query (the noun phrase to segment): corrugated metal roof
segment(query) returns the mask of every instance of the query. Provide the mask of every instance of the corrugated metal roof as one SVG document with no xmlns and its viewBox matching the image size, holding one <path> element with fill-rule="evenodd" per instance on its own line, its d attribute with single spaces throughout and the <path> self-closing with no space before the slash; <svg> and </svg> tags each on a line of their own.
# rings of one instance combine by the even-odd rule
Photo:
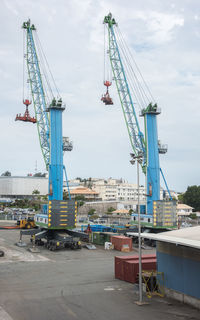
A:
<svg viewBox="0 0 200 320">
<path fill-rule="evenodd" d="M 146 233 L 141 233 L 141 237 L 144 238 L 155 240 L 163 242 L 173 243 L 177 245 L 181 245 L 195 248 L 200 249 L 200 226 L 195 226 L 197 227 L 182 228 L 184 229 L 175 230 L 156 234 Z M 129 235 L 138 236 L 138 233 L 130 232 L 131 233 L 126 233 Z"/>
</svg>

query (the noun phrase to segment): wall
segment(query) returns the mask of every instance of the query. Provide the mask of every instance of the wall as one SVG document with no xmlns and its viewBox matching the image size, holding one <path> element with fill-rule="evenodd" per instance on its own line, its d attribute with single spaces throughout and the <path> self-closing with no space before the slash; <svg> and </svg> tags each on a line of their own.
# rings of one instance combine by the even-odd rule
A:
<svg viewBox="0 0 200 320">
<path fill-rule="evenodd" d="M 40 194 L 45 196 L 48 192 L 48 179 L 44 177 L 16 177 L 12 176 L 14 177 L 0 177 L 0 196 L 6 197 L 7 196 L 17 196 L 24 195 L 24 196 L 28 195 L 32 195 L 32 193 L 35 189 L 39 190 Z"/>
<path fill-rule="evenodd" d="M 165 287 L 173 290 L 179 293 L 199 299 L 200 299 L 200 250 L 188 247 L 161 242 L 157 242 L 157 267 L 159 272 L 164 272 Z"/>
<path fill-rule="evenodd" d="M 82 206 L 78 208 L 78 214 L 81 215 L 87 215 L 89 210 L 91 209 L 95 209 L 97 211 L 94 213 L 98 214 L 102 214 L 103 215 L 107 212 L 108 208 L 112 207 L 113 208 L 116 210 L 117 208 L 117 202 L 107 201 L 109 202 L 87 202 Z"/>
</svg>

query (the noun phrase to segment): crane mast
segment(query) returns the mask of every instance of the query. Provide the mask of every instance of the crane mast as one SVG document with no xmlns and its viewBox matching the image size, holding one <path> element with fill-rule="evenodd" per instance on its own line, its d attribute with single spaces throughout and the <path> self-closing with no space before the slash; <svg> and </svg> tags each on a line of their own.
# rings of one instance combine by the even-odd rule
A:
<svg viewBox="0 0 200 320">
<path fill-rule="evenodd" d="M 153 221 L 155 205 L 160 201 L 160 170 L 163 176 L 160 166 L 159 159 L 159 153 L 166 153 L 168 149 L 158 144 L 157 121 L 157 115 L 160 114 L 160 109 L 154 104 L 149 101 L 144 108 L 142 108 L 140 116 L 144 116 L 145 137 L 140 129 L 138 121 L 127 78 L 121 55 L 116 37 L 115 30 L 114 30 L 117 24 L 111 13 L 104 17 L 104 24 L 107 25 L 108 33 L 108 50 L 110 62 L 119 97 L 129 137 L 135 158 L 139 158 L 143 159 L 140 163 L 143 171 L 146 177 L 146 214 L 150 217 L 149 220 Z M 169 190 L 167 184 L 166 185 L 168 192 Z M 169 194 L 171 199 L 170 192 Z M 166 183 L 165 178 L 164 181 Z"/>
</svg>

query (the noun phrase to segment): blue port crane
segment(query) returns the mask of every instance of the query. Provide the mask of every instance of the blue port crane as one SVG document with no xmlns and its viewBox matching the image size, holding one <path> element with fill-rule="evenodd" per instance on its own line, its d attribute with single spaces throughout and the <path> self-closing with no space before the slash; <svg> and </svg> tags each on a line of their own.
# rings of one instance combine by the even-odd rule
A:
<svg viewBox="0 0 200 320">
<path fill-rule="evenodd" d="M 136 74 L 131 65 L 130 60 L 128 57 L 129 49 L 124 45 L 124 41 L 119 32 L 117 24 L 111 13 L 104 17 L 104 24 L 108 31 L 108 49 L 107 51 L 111 66 L 113 78 L 115 81 L 128 133 L 133 152 L 133 156 L 137 158 L 141 158 L 141 163 L 142 170 L 146 177 L 146 211 L 147 215 L 153 216 L 153 203 L 160 200 L 160 171 L 164 179 L 163 173 L 160 167 L 159 157 L 159 153 L 167 153 L 167 147 L 160 144 L 158 140 L 157 123 L 157 116 L 161 112 L 154 100 L 140 72 L 139 73 L 141 76 L 144 83 L 144 89 L 141 85 Z M 132 93 L 135 94 L 134 98 L 140 101 L 140 116 L 144 117 L 144 122 L 145 134 L 143 135 L 139 125 L 134 102 L 132 97 Z M 171 196 L 165 178 L 164 180 L 171 200 Z M 131 93 L 130 84 L 130 80 L 132 85 L 132 91 Z M 129 74 L 129 80 L 128 82 L 127 73 Z M 127 68 L 124 67 L 126 63 Z M 106 82 L 104 78 L 104 84 Z M 104 46 L 106 48 L 105 43 Z"/>
<path fill-rule="evenodd" d="M 47 87 L 44 86 L 44 82 L 42 77 L 41 64 L 46 58 L 42 57 L 42 49 L 40 49 L 40 44 L 36 34 L 33 37 L 33 32 L 37 32 L 35 26 L 29 21 L 24 22 L 22 27 L 25 31 L 26 47 L 25 57 L 27 66 L 27 74 L 28 82 L 30 86 L 32 99 L 35 113 L 35 118 L 37 125 L 39 140 L 44 161 L 49 174 L 49 200 L 63 200 L 63 172 L 65 168 L 63 164 L 63 151 L 72 151 L 72 143 L 65 139 L 63 142 L 62 131 L 62 113 L 65 109 L 62 102 L 60 95 L 56 101 L 54 96 L 45 70 L 43 71 L 43 75 L 47 81 L 49 92 L 47 92 Z M 35 42 L 37 41 L 38 47 L 38 51 L 37 51 Z M 49 94 L 52 94 L 51 102 L 49 98 Z M 39 62 L 38 53 L 40 53 L 40 60 Z M 70 198 L 70 192 L 68 193 Z M 28 102 L 30 104 L 29 99 Z M 18 120 L 20 120 L 18 116 Z"/>
<path fill-rule="evenodd" d="M 41 213 L 35 215 L 35 222 L 38 228 L 33 230 L 21 230 L 20 235 L 20 240 L 18 244 L 20 247 L 22 244 L 22 234 L 31 235 L 31 239 L 34 244 L 41 245 L 45 243 L 46 247 L 50 250 L 55 250 L 59 248 L 69 248 L 77 249 L 81 248 L 79 239 L 86 235 L 73 230 L 76 224 L 77 208 L 77 204 L 75 200 L 71 199 L 66 170 L 63 161 L 63 152 L 72 150 L 73 146 L 68 137 L 63 137 L 62 130 L 62 115 L 65 108 L 54 81 L 52 74 L 49 69 L 48 64 L 37 35 L 35 26 L 29 20 L 23 23 L 24 35 L 26 69 L 27 70 L 28 96 L 24 100 L 24 92 L 23 95 L 23 103 L 27 106 L 24 115 L 18 114 L 15 120 L 25 121 L 26 122 L 37 123 L 38 134 L 42 153 L 48 174 L 48 203 L 43 205 Z M 63 200 L 63 172 L 65 174 L 68 190 L 68 200 Z M 50 80 L 47 73 L 47 67 L 57 91 L 57 95 L 56 99 L 50 84 Z M 35 113 L 35 117 L 31 117 L 27 107 L 33 102 Z M 29 94 L 31 95 L 33 101 L 30 101 Z"/>
<path fill-rule="evenodd" d="M 57 99 L 54 95 L 47 72 L 48 64 L 37 35 L 35 26 L 29 20 L 23 23 L 24 35 L 25 52 L 24 56 L 26 63 L 27 77 L 27 81 L 32 101 L 31 103 L 29 96 L 24 99 L 24 92 L 23 95 L 23 102 L 26 106 L 26 110 L 24 115 L 18 114 L 15 120 L 37 123 L 38 134 L 42 153 L 48 174 L 48 204 L 43 206 L 42 215 L 36 222 L 42 221 L 42 226 L 48 229 L 66 229 L 74 227 L 76 218 L 77 204 L 71 199 L 66 170 L 63 161 L 63 152 L 72 150 L 73 146 L 68 137 L 63 137 L 62 130 L 62 114 L 65 108 L 56 86 L 51 72 L 49 71 L 57 91 Z M 69 200 L 63 200 L 63 175 L 65 174 L 68 190 L 68 196 Z M 28 106 L 33 102 L 35 117 L 31 117 L 28 110 Z M 46 66 L 44 65 L 46 61 Z"/>
</svg>

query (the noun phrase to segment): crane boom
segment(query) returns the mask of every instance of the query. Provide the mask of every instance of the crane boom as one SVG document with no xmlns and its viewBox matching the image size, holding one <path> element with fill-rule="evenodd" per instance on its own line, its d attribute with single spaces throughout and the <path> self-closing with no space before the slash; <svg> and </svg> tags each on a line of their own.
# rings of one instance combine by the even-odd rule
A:
<svg viewBox="0 0 200 320">
<path fill-rule="evenodd" d="M 38 59 L 35 45 L 32 31 L 36 30 L 35 26 L 32 23 L 32 26 L 29 19 L 27 22 L 24 22 L 22 28 L 26 29 L 26 59 L 30 85 L 35 112 L 36 122 L 37 120 L 37 126 L 40 144 L 43 156 L 47 170 L 49 165 L 50 159 L 49 132 L 49 119 L 46 110 L 47 106 L 46 99 L 42 82 L 41 73 Z"/>
<path fill-rule="evenodd" d="M 146 151 L 143 133 L 141 132 L 137 118 L 128 83 L 126 77 L 124 68 L 121 59 L 118 46 L 115 35 L 113 27 L 116 23 L 114 18 L 113 19 L 111 14 L 110 14 L 104 18 L 104 23 L 108 25 L 109 50 L 109 55 L 114 78 L 118 92 L 123 112 L 125 121 L 127 127 L 130 140 L 132 148 L 136 156 L 140 154 L 143 156 L 142 168 L 144 173 L 146 172 Z"/>
</svg>

